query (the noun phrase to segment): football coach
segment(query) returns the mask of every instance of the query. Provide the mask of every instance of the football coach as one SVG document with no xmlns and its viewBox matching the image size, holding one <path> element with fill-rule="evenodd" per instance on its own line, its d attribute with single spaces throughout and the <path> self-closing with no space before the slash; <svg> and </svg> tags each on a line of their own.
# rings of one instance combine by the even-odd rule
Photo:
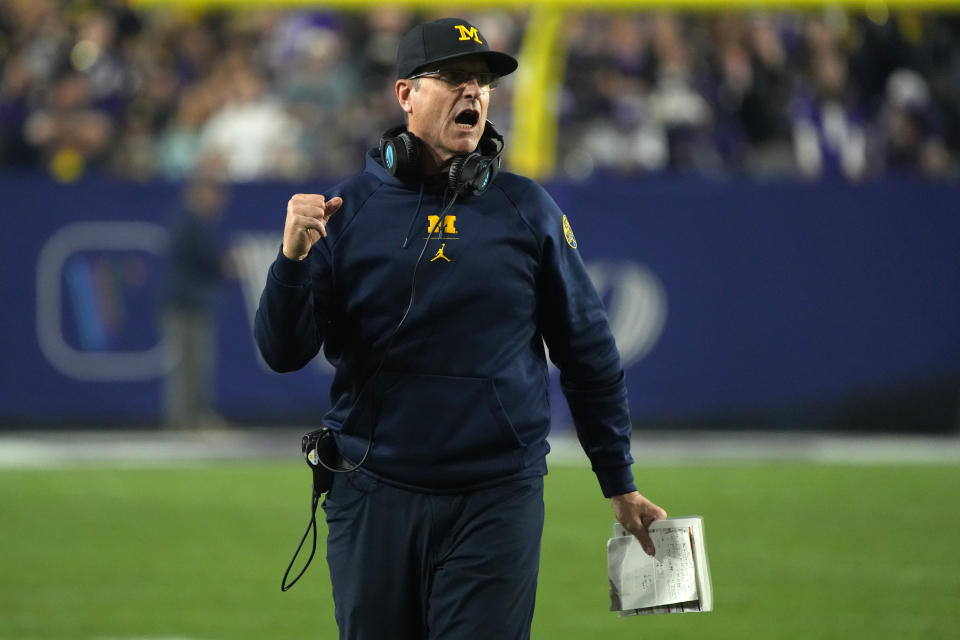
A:
<svg viewBox="0 0 960 640">
<path fill-rule="evenodd" d="M 515 58 L 489 49 L 483 34 L 466 20 L 447 18 L 414 26 L 398 44 L 395 94 L 407 122 L 386 132 L 365 157 L 365 170 L 322 194 L 297 194 L 288 201 L 282 247 L 270 269 L 255 320 L 255 338 L 265 360 L 275 371 L 299 370 L 321 351 L 337 371 L 330 388 L 331 409 L 321 419 L 334 437 L 345 472 L 337 473 L 323 503 L 328 529 L 327 554 L 340 637 L 355 640 L 528 639 L 534 608 L 544 514 L 543 489 L 550 422 L 547 356 L 556 364 L 578 437 L 618 521 L 652 554 L 654 549 L 646 527 L 667 513 L 638 492 L 631 473 L 630 422 L 622 365 L 603 305 L 585 270 L 570 222 L 541 185 L 499 168 L 504 139 L 486 119 L 489 102 L 500 78 L 517 69 Z"/>
</svg>

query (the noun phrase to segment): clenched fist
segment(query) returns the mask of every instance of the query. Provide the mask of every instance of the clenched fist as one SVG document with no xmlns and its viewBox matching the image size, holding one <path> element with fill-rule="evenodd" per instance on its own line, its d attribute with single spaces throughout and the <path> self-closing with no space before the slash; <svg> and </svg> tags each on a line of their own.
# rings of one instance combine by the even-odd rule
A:
<svg viewBox="0 0 960 640">
<path fill-rule="evenodd" d="M 306 257 L 311 247 L 322 237 L 326 237 L 326 223 L 332 215 L 338 211 L 342 204 L 342 198 L 336 197 L 326 202 L 324 195 L 314 194 L 296 194 L 288 202 L 282 249 L 284 255 L 291 260 L 301 260 Z"/>
</svg>

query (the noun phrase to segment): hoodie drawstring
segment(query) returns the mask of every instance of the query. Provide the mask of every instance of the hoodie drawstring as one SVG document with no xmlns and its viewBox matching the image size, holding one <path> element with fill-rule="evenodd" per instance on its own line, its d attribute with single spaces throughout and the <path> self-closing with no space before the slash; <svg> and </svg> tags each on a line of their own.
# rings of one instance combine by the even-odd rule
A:
<svg viewBox="0 0 960 640">
<path fill-rule="evenodd" d="M 417 206 L 414 214 L 411 220 L 403 245 L 403 249 L 407 248 L 412 230 L 416 221 L 417 221 L 421 207 L 424 190 L 424 185 L 421 181 Z"/>
</svg>

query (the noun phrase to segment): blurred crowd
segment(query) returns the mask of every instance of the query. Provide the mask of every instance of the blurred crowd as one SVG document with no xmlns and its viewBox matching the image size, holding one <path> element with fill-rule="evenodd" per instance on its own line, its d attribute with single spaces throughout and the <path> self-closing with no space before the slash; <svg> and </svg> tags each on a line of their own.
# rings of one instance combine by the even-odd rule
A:
<svg viewBox="0 0 960 640">
<path fill-rule="evenodd" d="M 93 170 L 128 179 L 184 179 L 214 156 L 232 181 L 333 179 L 356 171 L 362 152 L 404 117 L 392 94 L 397 39 L 423 15 L 387 8 L 364 12 L 341 12 L 322 9 L 190 12 L 168 10 L 132 11 L 124 0 L 69 2 L 58 0 L 6 0 L 0 3 L 0 167 L 46 170 L 66 181 Z M 855 181 L 901 172 L 933 179 L 956 179 L 960 157 L 960 20 L 956 14 L 888 13 L 879 5 L 870 13 L 822 10 L 799 13 L 570 13 L 563 28 L 566 53 L 563 88 L 558 95 L 558 172 L 579 179 L 601 170 L 632 174 L 661 171 L 810 177 L 839 176 Z M 479 27 L 493 48 L 518 54 L 527 20 L 523 10 L 463 15 Z M 489 117 L 509 134 L 514 75 L 497 90 Z"/>
<path fill-rule="evenodd" d="M 587 174 L 599 167 L 630 173 L 664 170 L 710 174 L 745 173 L 762 176 L 840 177 L 854 181 L 897 173 L 933 179 L 957 178 L 960 153 L 960 14 L 889 13 L 880 5 L 872 11 L 852 14 L 836 8 L 802 13 L 644 14 L 583 14 L 570 19 L 567 33 L 576 46 L 569 49 L 561 120 L 564 124 L 561 157 L 568 174 Z"/>
</svg>

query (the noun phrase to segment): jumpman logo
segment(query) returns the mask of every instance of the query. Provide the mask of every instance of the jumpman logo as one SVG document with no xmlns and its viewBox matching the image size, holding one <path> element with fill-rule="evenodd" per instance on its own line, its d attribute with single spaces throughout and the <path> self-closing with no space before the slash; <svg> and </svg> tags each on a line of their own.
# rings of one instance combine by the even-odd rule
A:
<svg viewBox="0 0 960 640">
<path fill-rule="evenodd" d="M 451 260 L 445 256 L 443 252 L 446 243 L 443 243 L 440 248 L 435 255 L 430 261 L 431 262 L 435 261 L 441 258 L 447 262 L 451 262 Z"/>
</svg>

